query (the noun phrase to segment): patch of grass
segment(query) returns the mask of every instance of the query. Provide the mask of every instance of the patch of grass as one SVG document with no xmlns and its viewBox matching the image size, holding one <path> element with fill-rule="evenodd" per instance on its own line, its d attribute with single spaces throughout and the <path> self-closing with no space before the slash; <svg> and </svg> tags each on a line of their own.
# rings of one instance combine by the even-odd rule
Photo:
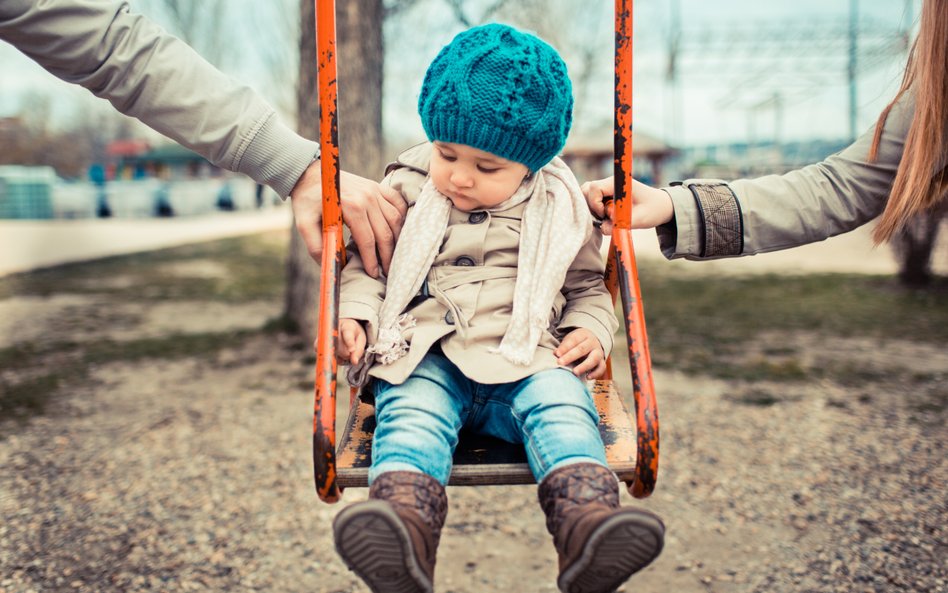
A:
<svg viewBox="0 0 948 593">
<path fill-rule="evenodd" d="M 649 332 L 658 339 L 702 338 L 703 343 L 713 345 L 740 342 L 762 330 L 804 330 L 839 336 L 866 336 L 939 342 L 948 342 L 948 279 L 940 279 L 929 288 L 911 290 L 900 287 L 894 277 L 835 274 L 800 276 L 765 275 L 736 278 L 696 277 L 675 277 L 655 269 L 661 262 L 645 265 L 640 275 Z"/>
<path fill-rule="evenodd" d="M 828 378 L 845 387 L 861 387 L 903 377 L 907 372 L 900 368 L 890 368 L 870 367 L 851 361 L 834 361 L 828 364 L 816 366 L 811 370 L 814 376 Z"/>
<path fill-rule="evenodd" d="M 765 345 L 762 350 L 762 354 L 769 356 L 786 356 L 798 354 L 797 348 L 784 346 L 776 345 Z"/>
<path fill-rule="evenodd" d="M 807 378 L 808 371 L 793 359 L 794 350 L 780 346 L 765 349 L 765 354 L 775 357 L 776 361 L 742 361 L 746 345 L 762 331 L 803 331 L 822 336 L 865 337 L 919 341 L 940 344 L 948 343 L 948 279 L 939 279 L 926 289 L 908 289 L 900 287 L 895 277 L 834 274 L 799 276 L 768 275 L 744 277 L 675 277 L 662 268 L 662 262 L 649 262 L 640 267 L 640 279 L 653 363 L 656 367 L 673 368 L 692 374 L 704 374 L 716 377 L 779 380 L 799 380 Z M 835 369 L 831 373 L 852 384 L 875 380 L 875 369 Z"/>
<path fill-rule="evenodd" d="M 913 402 L 913 408 L 919 412 L 927 412 L 941 414 L 948 410 L 948 389 L 943 387 L 939 389 L 935 389 L 929 393 Z"/>
<path fill-rule="evenodd" d="M 269 320 L 264 327 L 264 331 L 272 333 L 282 333 L 295 334 L 299 332 L 299 324 L 285 315 L 280 315 Z"/>
<path fill-rule="evenodd" d="M 0 299 L 16 295 L 45 296 L 62 293 L 107 295 L 122 299 L 151 302 L 173 300 L 213 300 L 225 302 L 244 302 L 262 299 L 279 299 L 283 293 L 285 280 L 285 259 L 286 245 L 267 235 L 245 236 L 154 251 L 70 264 L 0 278 Z M 172 265 L 209 259 L 227 271 L 219 277 L 197 277 L 175 273 Z M 96 279 L 110 279 L 123 278 L 121 283 L 96 282 Z"/>
<path fill-rule="evenodd" d="M 0 378 L 0 420 L 21 420 L 44 411 L 48 402 L 67 377 L 67 373 L 58 372 L 36 377 L 14 384 L 8 384 Z"/>
<path fill-rule="evenodd" d="M 180 247 L 59 266 L 0 278 L 0 299 L 16 296 L 46 296 L 68 294 L 95 295 L 95 303 L 73 311 L 73 317 L 93 324 L 116 324 L 122 322 L 109 304 L 123 302 L 169 302 L 185 300 L 209 300 L 228 303 L 281 299 L 285 285 L 285 257 L 287 245 L 284 230 L 268 233 L 194 244 Z M 224 348 L 238 345 L 251 336 L 291 329 L 285 320 L 274 319 L 260 329 L 193 334 L 181 334 L 134 340 L 49 341 L 48 336 L 69 335 L 69 331 L 82 331 L 82 327 L 63 321 L 44 338 L 0 349 L 0 420 L 21 420 L 42 412 L 63 385 L 78 386 L 89 380 L 89 368 L 107 363 L 212 356 Z M 206 263 L 211 273 L 201 275 Z"/>
<path fill-rule="evenodd" d="M 783 395 L 762 387 L 754 386 L 739 390 L 727 396 L 727 398 L 737 403 L 750 406 L 763 407 L 769 407 L 777 404 L 798 401 L 800 397 Z"/>
<path fill-rule="evenodd" d="M 19 368 L 27 364 L 41 353 L 40 347 L 33 343 L 22 343 L 9 347 L 0 349 L 0 369 L 6 369 Z"/>
<path fill-rule="evenodd" d="M 244 339 L 261 332 L 254 330 L 243 330 L 216 333 L 180 334 L 161 337 L 127 341 L 101 340 L 84 345 L 84 354 L 82 360 L 83 364 L 102 364 L 112 362 L 133 362 L 145 359 L 175 359 L 187 357 L 205 357 L 216 353 L 224 348 L 241 344 Z"/>
<path fill-rule="evenodd" d="M 251 336 L 260 334 L 262 330 L 242 330 L 229 332 L 173 335 L 164 337 L 125 341 L 106 340 L 85 342 L 63 342 L 45 345 L 41 349 L 29 344 L 0 350 L 0 362 L 16 361 L 19 370 L 50 368 L 49 373 L 41 373 L 21 381 L 0 378 L 0 420 L 21 420 L 43 411 L 64 382 L 72 384 L 87 381 L 91 366 L 119 362 L 133 362 L 149 359 L 175 359 L 187 357 L 210 357 L 226 347 L 239 345 Z M 55 358 L 55 364 L 48 363 Z"/>
<path fill-rule="evenodd" d="M 807 370 L 803 368 L 797 360 L 780 360 L 756 359 L 746 363 L 721 363 L 713 376 L 726 379 L 738 379 L 748 381 L 798 381 L 805 380 L 808 375 Z"/>
</svg>

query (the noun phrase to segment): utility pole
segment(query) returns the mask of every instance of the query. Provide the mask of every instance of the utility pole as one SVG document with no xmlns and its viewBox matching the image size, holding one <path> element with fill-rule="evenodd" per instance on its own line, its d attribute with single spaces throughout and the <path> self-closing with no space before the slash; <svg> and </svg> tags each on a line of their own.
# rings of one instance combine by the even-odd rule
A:
<svg viewBox="0 0 948 593">
<path fill-rule="evenodd" d="M 780 91 L 775 90 L 772 97 L 774 114 L 774 143 L 777 148 L 782 151 L 783 121 L 783 97 Z"/>
<path fill-rule="evenodd" d="M 850 0 L 849 29 L 849 46 L 848 69 L 849 97 L 849 121 L 850 139 L 855 140 L 857 136 L 857 114 L 858 110 L 857 101 L 857 61 L 859 28 L 858 27 L 858 0 Z"/>
<path fill-rule="evenodd" d="M 673 144 L 678 144 L 680 140 L 681 118 L 682 120 L 678 61 L 680 48 L 681 34 L 680 0 L 670 0 L 670 29 L 669 33 L 668 62 L 666 77 L 671 96 L 666 102 L 668 109 L 666 113 L 666 138 Z"/>
</svg>

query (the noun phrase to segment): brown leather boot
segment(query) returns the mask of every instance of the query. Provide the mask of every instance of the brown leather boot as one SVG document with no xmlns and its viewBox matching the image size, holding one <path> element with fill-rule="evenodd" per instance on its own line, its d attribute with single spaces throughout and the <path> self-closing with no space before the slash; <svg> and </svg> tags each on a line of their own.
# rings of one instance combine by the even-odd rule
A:
<svg viewBox="0 0 948 593">
<path fill-rule="evenodd" d="M 406 471 L 382 473 L 370 486 L 368 501 L 351 505 L 338 514 L 333 523 L 336 549 L 348 567 L 368 585 L 373 593 L 432 593 L 436 553 L 447 511 L 447 499 L 444 487 L 435 479 L 425 474 Z"/>
<path fill-rule="evenodd" d="M 605 593 L 613 591 L 633 574 L 647 566 L 659 555 L 663 546 L 664 526 L 660 518 L 650 512 L 630 507 L 620 507 L 617 479 L 609 468 L 591 463 L 582 463 L 561 467 L 550 474 L 539 484 L 538 495 L 540 504 L 547 518 L 547 528 L 553 537 L 559 560 L 559 575 L 557 583 L 562 593 Z"/>
</svg>

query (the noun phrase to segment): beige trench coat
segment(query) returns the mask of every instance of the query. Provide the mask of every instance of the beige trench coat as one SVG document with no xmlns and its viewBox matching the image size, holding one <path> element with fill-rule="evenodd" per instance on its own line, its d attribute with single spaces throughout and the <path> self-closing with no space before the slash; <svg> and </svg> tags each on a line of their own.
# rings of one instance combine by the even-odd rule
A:
<svg viewBox="0 0 948 593">
<path fill-rule="evenodd" d="M 427 286 L 429 297 L 418 296 L 407 309 L 418 323 L 404 334 L 411 347 L 407 355 L 388 365 L 375 365 L 368 374 L 395 384 L 403 383 L 435 342 L 439 342 L 444 353 L 469 379 L 486 384 L 508 383 L 557 366 L 553 352 L 563 337 L 574 328 L 586 328 L 598 337 L 607 356 L 613 347 L 613 336 L 618 326 L 611 298 L 603 282 L 604 264 L 600 251 L 602 236 L 595 228 L 569 268 L 564 285 L 551 310 L 549 330 L 543 333 L 531 364 L 524 366 L 515 365 L 489 349 L 499 346 L 511 315 L 517 267 L 521 218 L 525 204 L 502 211 L 451 212 L 444 241 L 428 275 Z M 377 336 L 378 315 L 384 298 L 385 282 L 368 276 L 357 253 L 352 249 L 342 274 L 340 317 L 366 321 L 370 345 Z M 383 183 L 399 191 L 413 205 L 427 176 L 432 145 L 424 144 L 405 151 L 389 166 Z"/>
</svg>

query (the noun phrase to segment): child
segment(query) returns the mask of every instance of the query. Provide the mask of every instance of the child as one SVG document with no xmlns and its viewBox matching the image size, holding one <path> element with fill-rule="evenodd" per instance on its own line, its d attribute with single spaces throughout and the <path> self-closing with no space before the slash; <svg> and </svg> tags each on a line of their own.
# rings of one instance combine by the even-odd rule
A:
<svg viewBox="0 0 948 593">
<path fill-rule="evenodd" d="M 333 522 L 336 548 L 346 563 L 376 592 L 432 592 L 436 551 L 447 508 L 445 489 L 460 428 L 464 428 L 525 445 L 530 467 L 539 484 L 539 499 L 559 557 L 559 588 L 565 592 L 611 591 L 661 553 L 664 529 L 661 519 L 645 511 L 620 507 L 617 479 L 607 466 L 595 407 L 582 377 L 601 377 L 617 324 L 604 282 L 600 242 L 577 181 L 557 155 L 564 145 L 571 124 L 572 96 L 565 65 L 555 50 L 539 38 L 494 23 L 464 31 L 439 53 L 427 71 L 419 99 L 419 113 L 431 143 L 405 151 L 390 169 L 385 181 L 413 203 L 400 236 L 386 283 L 366 275 L 355 253 L 343 272 L 338 351 L 351 362 L 350 381 L 361 385 L 371 375 L 376 407 L 369 500 L 346 507 Z"/>
</svg>

